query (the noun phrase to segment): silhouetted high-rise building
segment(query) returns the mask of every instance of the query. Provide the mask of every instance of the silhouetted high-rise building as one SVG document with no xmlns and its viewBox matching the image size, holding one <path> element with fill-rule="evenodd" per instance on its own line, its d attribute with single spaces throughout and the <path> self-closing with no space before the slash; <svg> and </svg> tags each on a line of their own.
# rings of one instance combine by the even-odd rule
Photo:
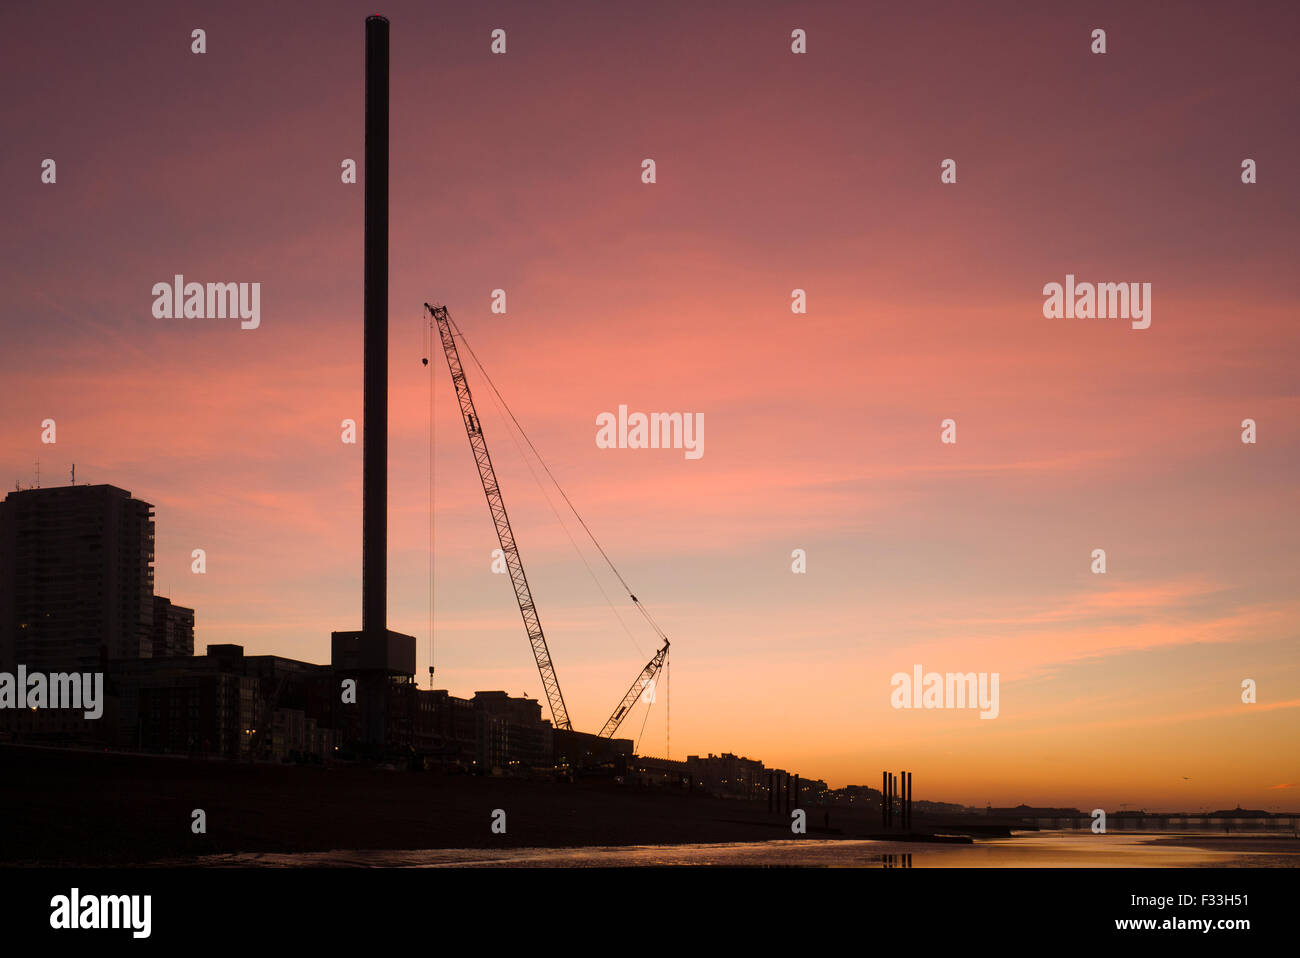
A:
<svg viewBox="0 0 1300 958">
<path fill-rule="evenodd" d="M 194 640 L 195 614 L 193 609 L 173 604 L 169 599 L 161 596 L 153 596 L 153 625 L 152 656 L 158 658 L 165 657 L 192 656 L 194 652 Z"/>
<path fill-rule="evenodd" d="M 0 505 L 0 670 L 12 671 L 18 663 L 39 671 L 96 671 L 105 659 L 151 657 L 154 643 L 154 507 L 111 485 L 81 485 L 22 490 L 9 493 Z"/>
</svg>

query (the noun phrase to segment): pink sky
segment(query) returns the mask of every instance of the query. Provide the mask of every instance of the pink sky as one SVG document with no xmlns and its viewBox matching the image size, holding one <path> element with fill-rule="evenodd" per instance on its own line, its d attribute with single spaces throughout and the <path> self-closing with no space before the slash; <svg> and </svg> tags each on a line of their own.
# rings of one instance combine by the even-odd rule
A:
<svg viewBox="0 0 1300 958">
<path fill-rule="evenodd" d="M 576 3 L 555 14 L 524 3 L 477 12 L 394 4 L 391 281 L 390 626 L 419 637 L 421 682 L 428 682 L 428 384 L 435 384 L 438 687 L 542 693 L 507 580 L 488 568 L 495 541 L 441 356 L 421 366 L 420 303 L 445 302 L 591 528 L 672 639 L 672 756 L 730 750 L 836 784 L 878 782 L 881 768 L 914 770 L 919 799 L 1162 808 L 1295 807 L 1284 784 L 1300 782 L 1296 237 L 1294 11 L 1134 13 L 1121 4 L 1057 11 L 937 4 L 879 16 L 833 4 L 735 4 L 681 16 Z M 339 162 L 362 152 L 362 6 L 338 3 L 284 15 L 248 4 L 110 13 L 90 4 L 4 10 L 0 30 L 24 43 L 0 64 L 8 90 L 0 185 L 6 210 L 0 447 L 6 482 L 61 481 L 112 482 L 157 505 L 157 586 L 197 612 L 197 640 L 325 662 L 330 630 L 360 628 L 360 447 L 340 443 L 340 420 L 361 417 L 361 187 L 339 182 Z M 469 373 L 570 712 L 579 727 L 597 729 L 656 645 L 623 601 L 630 642 L 566 539 L 470 366 Z M 1001 714 L 891 709 L 889 677 L 918 663 L 928 670 L 1000 672 Z M 262 324 L 153 318 L 151 286 L 173 277 L 262 283 Z M 1069 273 L 1083 280 L 1152 283 L 1152 323 L 1042 318 L 1042 286 Z M 703 412 L 706 454 L 596 448 L 595 416 L 618 409 Z M 664 699 L 646 723 L 640 752 L 666 752 Z M 792 28 L 808 30 L 808 55 L 788 52 Z M 488 53 L 492 28 L 508 30 L 508 54 Z M 188 52 L 193 27 L 207 29 L 208 54 Z M 1107 29 L 1109 53 L 1089 53 L 1092 28 Z M 793 288 L 808 290 L 808 315 L 789 312 Z M 42 158 L 57 159 L 58 183 L 40 184 Z M 939 184 L 943 158 L 957 159 L 958 183 Z M 489 312 L 492 289 L 507 289 L 509 313 Z M 209 573 L 190 575 L 190 549 L 202 547 Z M 957 420 L 957 445 L 939 443 L 942 419 Z M 1092 549 L 1107 550 L 1107 575 L 1089 573 Z M 1259 183 L 1239 182 L 1244 157 L 1258 161 Z M 44 418 L 58 421 L 57 446 L 39 442 Z M 658 183 L 640 183 L 642 158 L 656 159 Z M 1242 419 L 1257 420 L 1258 444 L 1240 442 Z M 1258 682 L 1258 704 L 1239 702 L 1244 678 Z M 794 548 L 807 550 L 807 574 L 790 573 Z"/>
</svg>

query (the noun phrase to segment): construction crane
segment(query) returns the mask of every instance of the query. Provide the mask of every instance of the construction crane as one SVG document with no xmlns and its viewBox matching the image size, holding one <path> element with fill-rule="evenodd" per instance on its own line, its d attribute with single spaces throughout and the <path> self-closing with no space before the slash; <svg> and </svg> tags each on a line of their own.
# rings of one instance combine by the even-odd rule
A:
<svg viewBox="0 0 1300 958">
<path fill-rule="evenodd" d="M 459 336 L 495 395 L 563 499 L 610 569 L 623 586 L 634 606 L 663 642 L 663 646 L 639 673 L 619 705 L 597 737 L 611 738 L 630 712 L 636 698 L 655 682 L 666 666 L 670 643 L 667 636 L 639 600 L 580 515 L 505 402 L 444 306 L 425 305 L 425 309 L 437 326 L 455 388 L 464 424 L 525 625 L 548 699 L 555 727 L 568 730 L 572 728 L 518 551 L 483 435 L 481 421 L 474 404 L 455 341 Z M 427 367 L 429 360 L 427 355 L 423 361 Z"/>
<path fill-rule="evenodd" d="M 436 323 L 455 389 L 464 424 L 518 604 L 549 704 L 555 728 L 570 731 L 572 727 L 517 547 L 482 431 L 480 418 L 477 413 L 454 339 L 452 321 L 445 306 L 435 306 L 425 303 L 425 307 Z"/>
<path fill-rule="evenodd" d="M 612 738 L 631 708 L 638 696 L 655 681 L 667 658 L 670 643 L 665 639 L 664 645 L 646 665 L 631 686 L 620 704 L 605 724 L 598 737 Z"/>
</svg>

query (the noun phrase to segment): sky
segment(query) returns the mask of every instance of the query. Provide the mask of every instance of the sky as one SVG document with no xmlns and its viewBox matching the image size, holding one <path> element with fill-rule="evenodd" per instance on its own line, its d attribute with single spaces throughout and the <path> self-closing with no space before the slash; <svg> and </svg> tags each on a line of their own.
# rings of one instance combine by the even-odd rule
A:
<svg viewBox="0 0 1300 958">
<path fill-rule="evenodd" d="M 389 627 L 418 637 L 419 680 L 464 696 L 485 688 L 544 697 L 507 577 L 490 570 L 496 540 L 441 355 L 424 365 L 422 302 L 444 303 L 608 556 L 673 641 L 669 676 L 621 730 L 647 755 L 738 753 L 832 784 L 879 784 L 881 769 L 912 770 L 918 800 L 1181 810 L 1300 807 L 1300 419 L 1296 276 L 1299 199 L 1294 7 L 1071 5 L 916 3 L 888 12 L 839 3 L 539 4 L 139 3 L 127 11 L 56 2 L 3 9 L 0 265 L 0 480 L 41 484 L 113 483 L 156 505 L 156 588 L 196 612 L 196 646 L 234 641 L 250 652 L 327 662 L 330 631 L 360 628 L 361 445 L 341 442 L 342 420 L 361 420 L 362 185 L 341 182 L 343 160 L 363 161 L 363 17 L 381 11 L 392 20 Z M 658 645 L 553 490 L 539 485 L 472 363 L 467 371 L 574 725 L 596 731 Z M 1000 676 L 997 719 L 966 709 L 894 709 L 890 677 L 915 667 Z M 155 318 L 151 287 L 180 273 L 189 281 L 261 283 L 261 321 Z M 1151 283 L 1149 329 L 1118 319 L 1044 318 L 1044 285 L 1079 281 Z M 704 450 L 599 448 L 596 416 L 619 409 L 703 414 Z M 434 504 L 434 642 L 429 629 L 430 493 Z M 191 573 L 192 549 L 205 549 L 207 573 Z M 491 53 L 492 30 L 506 30 L 506 54 Z M 807 53 L 791 52 L 792 30 L 806 30 Z M 206 30 L 206 53 L 191 53 L 193 29 Z M 1106 30 L 1106 53 L 1091 53 L 1093 29 Z M 943 160 L 956 160 L 956 183 L 940 182 Z M 792 290 L 806 291 L 807 313 L 792 313 Z"/>
</svg>

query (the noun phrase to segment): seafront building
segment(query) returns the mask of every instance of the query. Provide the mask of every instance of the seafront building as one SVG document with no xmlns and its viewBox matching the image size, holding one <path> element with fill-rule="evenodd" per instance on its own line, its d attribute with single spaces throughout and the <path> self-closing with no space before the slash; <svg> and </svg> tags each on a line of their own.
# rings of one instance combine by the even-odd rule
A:
<svg viewBox="0 0 1300 958">
<path fill-rule="evenodd" d="M 72 485 L 11 491 L 0 504 L 0 670 L 12 672 L 19 662 L 32 671 L 93 671 L 107 660 L 152 657 L 154 648 L 154 529 L 153 506 L 112 485 Z"/>
</svg>

